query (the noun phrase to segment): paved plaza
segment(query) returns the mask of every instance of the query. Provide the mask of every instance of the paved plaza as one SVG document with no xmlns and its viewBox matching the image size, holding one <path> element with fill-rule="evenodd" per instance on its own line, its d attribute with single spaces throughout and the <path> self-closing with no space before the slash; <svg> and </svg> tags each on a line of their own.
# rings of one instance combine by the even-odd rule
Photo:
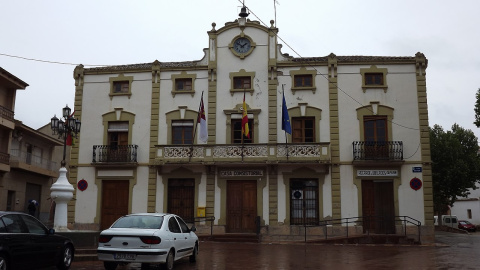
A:
<svg viewBox="0 0 480 270">
<path fill-rule="evenodd" d="M 201 242 L 198 262 L 192 265 L 187 258 L 175 263 L 175 269 L 179 270 L 192 269 L 284 269 L 389 269 L 478 269 L 480 262 L 480 233 L 463 234 L 436 232 L 436 245 L 412 246 L 390 245 L 328 245 L 306 244 L 270 244 Z M 90 270 L 103 269 L 103 263 L 98 261 L 92 262 L 74 262 L 71 270 Z M 133 264 L 126 266 L 119 266 L 117 270 L 130 269 L 140 269 L 140 264 Z"/>
</svg>

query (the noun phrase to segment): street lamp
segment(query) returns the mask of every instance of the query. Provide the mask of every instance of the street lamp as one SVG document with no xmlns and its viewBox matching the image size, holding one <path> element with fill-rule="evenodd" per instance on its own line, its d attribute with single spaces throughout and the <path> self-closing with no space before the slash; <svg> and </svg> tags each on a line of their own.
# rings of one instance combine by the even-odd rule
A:
<svg viewBox="0 0 480 270">
<path fill-rule="evenodd" d="M 81 122 L 77 119 L 75 119 L 71 113 L 71 109 L 67 106 L 62 109 L 63 118 L 65 121 L 58 119 L 55 115 L 51 120 L 51 127 L 53 135 L 58 135 L 60 140 L 62 137 L 64 141 L 63 158 L 61 162 L 61 166 L 64 167 L 67 165 L 65 160 L 66 156 L 66 151 L 67 139 L 72 139 L 73 137 L 78 138 L 78 134 L 80 131 L 81 126 Z"/>
<path fill-rule="evenodd" d="M 51 127 L 53 135 L 58 135 L 59 139 L 63 139 L 64 143 L 63 148 L 63 158 L 61 162 L 61 167 L 59 170 L 59 177 L 55 183 L 51 186 L 51 198 L 56 204 L 55 208 L 54 227 L 56 231 L 69 231 L 67 227 L 67 217 L 68 212 L 67 205 L 69 201 L 73 198 L 74 187 L 69 182 L 66 176 L 67 173 L 65 157 L 66 159 L 66 152 L 67 140 L 71 141 L 73 137 L 77 138 L 81 127 L 81 122 L 77 119 L 75 119 L 71 113 L 71 109 L 67 106 L 62 111 L 63 120 L 59 119 L 55 116 L 51 119 Z"/>
</svg>

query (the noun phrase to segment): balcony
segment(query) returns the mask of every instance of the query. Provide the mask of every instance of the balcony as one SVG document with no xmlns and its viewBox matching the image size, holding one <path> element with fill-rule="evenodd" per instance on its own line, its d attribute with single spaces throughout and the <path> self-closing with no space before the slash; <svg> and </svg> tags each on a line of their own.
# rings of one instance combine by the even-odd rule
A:
<svg viewBox="0 0 480 270">
<path fill-rule="evenodd" d="M 330 163 L 330 154 L 329 143 L 310 143 L 306 144 L 249 144 L 241 145 L 237 144 L 223 145 L 171 145 L 157 145 L 157 153 L 156 164 L 168 164 L 201 163 L 207 164 L 240 162 L 253 163 L 306 163 Z"/>
<path fill-rule="evenodd" d="M 13 122 L 14 120 L 14 113 L 13 111 L 2 106 L 0 106 L 0 116 L 1 114 L 2 118 L 7 119 Z"/>
<path fill-rule="evenodd" d="M 52 177 L 58 177 L 58 172 L 56 171 L 57 167 L 57 163 L 48 159 L 45 159 L 38 156 L 32 155 L 31 153 L 23 152 L 18 149 L 11 149 L 10 154 L 10 164 L 11 168 L 16 168 L 28 171 L 33 172 Z"/>
<path fill-rule="evenodd" d="M 10 155 L 8 153 L 0 152 L 0 171 L 6 172 L 10 171 Z"/>
<path fill-rule="evenodd" d="M 122 166 L 127 164 L 136 165 L 137 161 L 137 153 L 138 145 L 115 145 L 117 146 L 109 145 L 93 145 L 93 152 L 92 163 L 95 165 L 122 165 Z"/>
<path fill-rule="evenodd" d="M 355 141 L 352 143 L 353 147 L 353 157 L 354 161 L 403 161 L 403 141 Z"/>
<path fill-rule="evenodd" d="M 14 112 L 6 107 L 0 106 L 0 124 L 7 127 L 11 129 L 14 129 L 15 124 L 14 123 Z"/>
</svg>

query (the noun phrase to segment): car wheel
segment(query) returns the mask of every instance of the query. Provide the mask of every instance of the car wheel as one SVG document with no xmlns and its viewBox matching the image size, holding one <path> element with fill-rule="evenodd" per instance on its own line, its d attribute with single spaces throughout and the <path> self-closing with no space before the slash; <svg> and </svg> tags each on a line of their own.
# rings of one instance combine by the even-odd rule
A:
<svg viewBox="0 0 480 270">
<path fill-rule="evenodd" d="M 8 267 L 8 263 L 7 258 L 4 254 L 0 254 L 0 270 L 5 270 L 9 269 Z"/>
<path fill-rule="evenodd" d="M 195 244 L 192 255 L 191 254 L 189 258 L 190 262 L 196 262 L 198 254 L 198 246 L 196 245 Z"/>
<path fill-rule="evenodd" d="M 57 268 L 62 270 L 66 270 L 70 268 L 73 258 L 73 247 L 70 245 L 66 245 L 68 246 L 65 246 L 62 252 L 62 254 L 59 261 L 57 265 Z"/>
<path fill-rule="evenodd" d="M 167 256 L 166 263 L 162 265 L 162 268 L 167 270 L 171 270 L 173 269 L 174 259 L 174 255 L 172 250 L 170 250 Z"/>
<path fill-rule="evenodd" d="M 104 261 L 104 268 L 107 270 L 114 270 L 116 269 L 118 264 L 114 262 L 112 262 Z"/>
</svg>

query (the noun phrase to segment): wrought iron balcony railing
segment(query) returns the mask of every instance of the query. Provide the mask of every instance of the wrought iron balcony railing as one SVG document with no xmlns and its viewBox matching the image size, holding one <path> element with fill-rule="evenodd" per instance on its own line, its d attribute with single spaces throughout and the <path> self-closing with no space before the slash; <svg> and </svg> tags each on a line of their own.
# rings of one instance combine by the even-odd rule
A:
<svg viewBox="0 0 480 270">
<path fill-rule="evenodd" d="M 93 154 L 92 163 L 137 163 L 137 151 L 138 145 L 115 145 L 117 146 L 109 145 L 93 145 Z"/>
<path fill-rule="evenodd" d="M 231 162 L 235 161 L 258 162 L 274 162 L 278 161 L 301 162 L 330 162 L 330 156 L 329 143 L 307 143 L 303 144 L 246 144 L 242 145 L 238 144 L 221 145 L 217 144 L 213 145 L 157 145 L 158 154 L 156 159 L 157 163 L 174 163 L 197 162 Z"/>
<path fill-rule="evenodd" d="M 403 141 L 355 141 L 352 143 L 353 147 L 353 160 L 375 160 L 398 161 L 403 161 Z"/>
</svg>

